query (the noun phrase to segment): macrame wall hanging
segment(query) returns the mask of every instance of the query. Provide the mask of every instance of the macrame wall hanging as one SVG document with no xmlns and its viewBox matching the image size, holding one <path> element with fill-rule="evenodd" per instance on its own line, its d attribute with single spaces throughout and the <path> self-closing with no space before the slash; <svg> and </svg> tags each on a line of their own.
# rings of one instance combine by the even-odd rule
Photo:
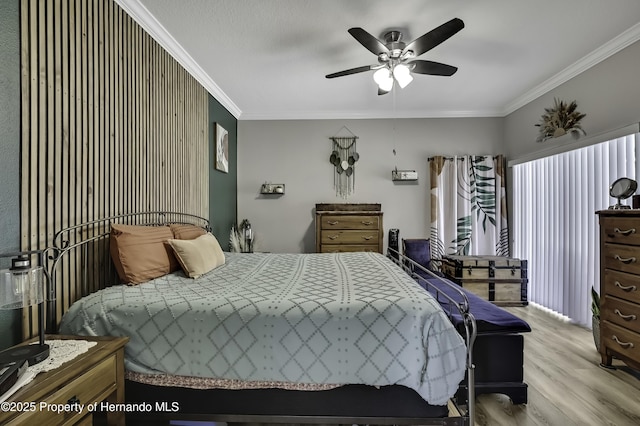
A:
<svg viewBox="0 0 640 426">
<path fill-rule="evenodd" d="M 352 135 L 348 136 L 336 136 L 329 138 L 332 142 L 332 151 L 330 157 L 330 163 L 335 167 L 334 180 L 334 187 L 336 191 L 336 195 L 346 199 L 350 195 L 354 192 L 355 184 L 355 165 L 359 159 L 359 155 L 356 150 L 356 142 L 358 138 L 344 126 L 341 130 L 345 129 Z"/>
</svg>

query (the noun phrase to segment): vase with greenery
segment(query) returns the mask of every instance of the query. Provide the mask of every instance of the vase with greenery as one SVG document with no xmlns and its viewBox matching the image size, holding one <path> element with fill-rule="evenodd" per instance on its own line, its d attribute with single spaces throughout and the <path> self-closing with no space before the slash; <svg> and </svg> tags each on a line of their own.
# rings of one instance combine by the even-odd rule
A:
<svg viewBox="0 0 640 426">
<path fill-rule="evenodd" d="M 591 290 L 592 301 L 591 305 L 592 315 L 592 328 L 595 345 L 598 351 L 600 351 L 600 297 L 593 286 Z"/>
</svg>

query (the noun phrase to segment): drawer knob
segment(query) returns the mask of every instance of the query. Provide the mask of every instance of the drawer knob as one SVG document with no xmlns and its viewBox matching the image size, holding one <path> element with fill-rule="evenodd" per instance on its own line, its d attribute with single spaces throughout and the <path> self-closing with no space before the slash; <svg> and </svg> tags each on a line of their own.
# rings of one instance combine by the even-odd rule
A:
<svg viewBox="0 0 640 426">
<path fill-rule="evenodd" d="M 338 238 L 340 236 L 336 235 L 328 235 L 327 238 L 331 239 L 329 240 L 334 240 Z"/>
<path fill-rule="evenodd" d="M 330 225 L 336 225 L 340 222 L 339 221 L 335 221 L 329 220 L 326 222 Z"/>
<path fill-rule="evenodd" d="M 615 309 L 614 312 L 616 314 L 621 318 L 627 321 L 634 320 L 636 320 L 636 315 L 632 314 L 628 315 L 622 314 L 620 310 L 619 309 Z"/>
<path fill-rule="evenodd" d="M 371 221 L 363 221 L 365 220 L 361 221 L 362 224 L 368 226 L 373 224 L 373 222 Z"/>
<path fill-rule="evenodd" d="M 637 290 L 637 288 L 635 285 L 627 286 L 623 286 L 619 281 L 615 281 L 615 286 L 616 286 L 622 290 L 628 292 Z"/>
<path fill-rule="evenodd" d="M 73 395 L 67 402 L 67 404 L 71 405 L 75 404 L 79 404 L 80 402 L 76 395 Z"/>
<path fill-rule="evenodd" d="M 623 263 L 627 264 L 636 262 L 636 258 L 635 257 L 623 258 L 616 254 L 614 257 L 615 259 Z"/>
<path fill-rule="evenodd" d="M 616 335 L 612 335 L 612 339 L 621 346 L 629 348 L 633 348 L 634 346 L 635 345 L 631 342 L 624 342 L 620 341 Z"/>
<path fill-rule="evenodd" d="M 370 236 L 364 236 L 362 237 L 364 240 L 368 240 L 367 241 L 372 239 L 374 237 Z"/>
<path fill-rule="evenodd" d="M 623 231 L 616 227 L 615 229 L 614 227 L 614 232 L 622 235 L 627 236 L 635 233 L 636 232 L 635 228 L 633 228 L 626 230 Z"/>
</svg>

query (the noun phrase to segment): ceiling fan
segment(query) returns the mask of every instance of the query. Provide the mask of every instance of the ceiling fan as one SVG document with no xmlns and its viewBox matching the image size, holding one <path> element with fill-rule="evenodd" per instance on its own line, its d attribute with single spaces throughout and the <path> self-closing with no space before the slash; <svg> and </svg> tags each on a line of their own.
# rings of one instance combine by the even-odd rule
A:
<svg viewBox="0 0 640 426">
<path fill-rule="evenodd" d="M 358 27 L 351 28 L 347 31 L 361 44 L 378 57 L 378 64 L 358 67 L 326 75 L 326 78 L 334 78 L 374 70 L 374 80 L 378 85 L 378 94 L 382 95 L 388 93 L 392 90 L 395 80 L 402 89 L 413 80 L 411 73 L 432 75 L 451 76 L 457 71 L 457 67 L 432 61 L 413 59 L 437 46 L 464 28 L 464 22 L 458 18 L 454 18 L 407 44 L 402 41 L 402 33 L 398 31 L 389 31 L 384 36 L 384 42 L 376 38 L 363 29 Z"/>
</svg>

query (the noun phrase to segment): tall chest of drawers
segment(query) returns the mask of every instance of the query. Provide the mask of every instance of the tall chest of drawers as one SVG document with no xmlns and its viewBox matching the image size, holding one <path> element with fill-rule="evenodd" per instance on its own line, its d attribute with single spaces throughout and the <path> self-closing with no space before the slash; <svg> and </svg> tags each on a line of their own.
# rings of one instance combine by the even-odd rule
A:
<svg viewBox="0 0 640 426">
<path fill-rule="evenodd" d="M 383 225 L 382 221 L 383 215 L 380 204 L 348 204 L 316 204 L 316 252 L 320 253 L 335 252 L 351 252 L 362 251 L 383 252 Z"/>
<path fill-rule="evenodd" d="M 603 365 L 610 366 L 614 356 L 636 369 L 640 368 L 640 210 L 607 210 L 598 212 L 600 224 L 601 278 L 600 352 Z"/>
</svg>

